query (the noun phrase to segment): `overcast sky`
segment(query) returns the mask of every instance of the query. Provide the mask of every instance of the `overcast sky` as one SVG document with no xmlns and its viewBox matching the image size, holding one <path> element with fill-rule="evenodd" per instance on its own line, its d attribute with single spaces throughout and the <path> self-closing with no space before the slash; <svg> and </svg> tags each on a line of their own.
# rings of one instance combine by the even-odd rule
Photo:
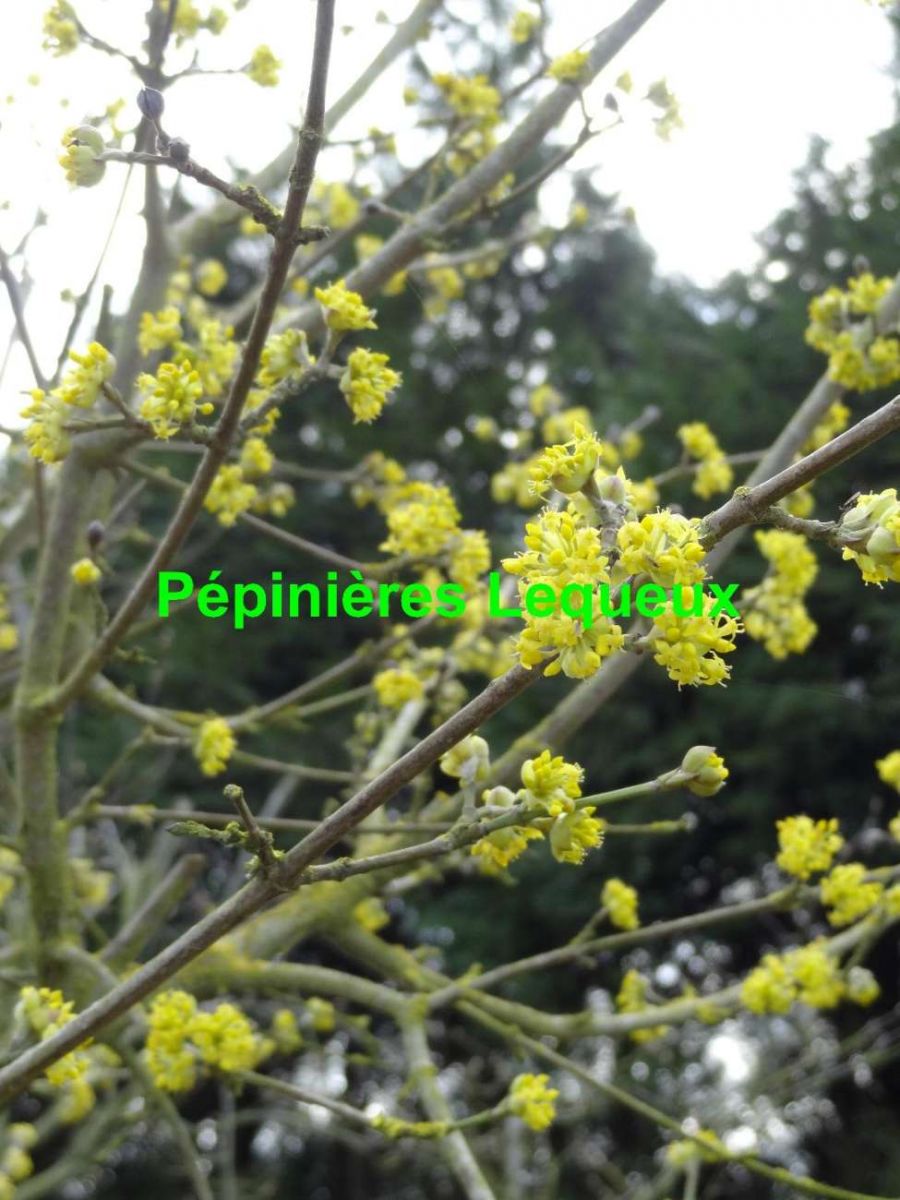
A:
<svg viewBox="0 0 900 1200">
<path fill-rule="evenodd" d="M 892 37 L 884 11 L 861 0 L 669 0 L 587 94 L 588 106 L 598 114 L 609 83 L 627 68 L 639 86 L 665 75 L 681 102 L 686 128 L 665 145 L 637 114 L 623 127 L 585 147 L 573 165 L 597 168 L 596 183 L 634 207 L 641 232 L 657 251 L 660 268 L 708 283 L 755 260 L 754 236 L 790 198 L 792 171 L 802 163 L 812 133 L 831 141 L 835 165 L 855 161 L 865 154 L 867 139 L 893 120 Z M 28 314 L 47 365 L 68 314 L 59 290 L 79 290 L 89 276 L 121 188 L 125 168 L 111 167 L 99 188 L 70 190 L 56 162 L 61 131 L 123 95 L 131 102 L 136 87 L 126 65 L 88 49 L 58 60 L 40 52 L 42 2 L 6 3 L 0 19 L 0 244 L 9 251 L 28 227 L 37 203 L 49 213 L 48 225 L 33 237 L 29 258 L 34 284 Z M 214 67 L 240 66 L 259 42 L 269 42 L 286 64 L 278 89 L 261 89 L 239 76 L 183 81 L 170 95 L 168 125 L 191 142 L 199 160 L 227 175 L 229 161 L 259 167 L 283 145 L 304 84 L 311 0 L 254 0 L 220 38 L 201 40 L 204 65 Z M 371 16 L 379 6 L 362 0 L 338 0 L 338 22 L 356 27 L 338 36 L 330 93 L 338 95 L 391 32 Z M 627 6 L 619 0 L 547 0 L 553 19 L 549 46 L 554 53 L 571 49 Z M 137 50 L 147 0 L 77 0 L 77 10 L 92 31 L 114 43 Z M 340 129 L 349 137 L 375 124 L 389 130 L 410 117 L 399 102 L 403 68 L 388 74 L 365 104 Z M 137 190 L 129 199 L 109 260 L 108 277 L 124 299 L 140 242 Z M 14 353 L 0 399 L 0 419 L 7 420 L 22 402 L 15 391 L 31 383 L 19 352 Z M 469 62 L 447 63 L 437 43 L 424 49 L 430 68 L 466 71 Z M 553 184 L 544 199 L 550 214 L 569 202 L 564 186 Z M 406 16 L 414 0 L 384 0 L 381 6 L 393 20 Z M 472 14 L 475 37 L 480 0 L 447 0 L 456 12 Z M 0 295 L 0 358 L 10 329 L 8 304 Z M 333 156 L 325 171 L 341 169 Z"/>
</svg>

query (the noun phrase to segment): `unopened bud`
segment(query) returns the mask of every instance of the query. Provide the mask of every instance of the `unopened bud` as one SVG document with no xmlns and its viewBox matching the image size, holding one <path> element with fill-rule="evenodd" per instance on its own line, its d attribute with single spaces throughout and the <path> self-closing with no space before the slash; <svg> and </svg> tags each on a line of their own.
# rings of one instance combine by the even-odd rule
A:
<svg viewBox="0 0 900 1200">
<path fill-rule="evenodd" d="M 87 532 L 87 538 L 88 544 L 91 549 L 97 549 L 105 538 L 105 527 L 102 522 L 95 520 L 88 525 Z"/>
<path fill-rule="evenodd" d="M 163 115 L 165 105 L 163 93 L 153 88 L 145 87 L 137 94 L 137 105 L 143 116 L 154 123 L 158 123 Z"/>
<path fill-rule="evenodd" d="M 699 745 L 691 748 L 685 755 L 681 764 L 681 771 L 692 777 L 687 784 L 689 790 L 699 796 L 708 797 L 718 793 L 728 777 L 729 772 L 722 759 L 715 751 L 715 747 Z"/>
<path fill-rule="evenodd" d="M 168 155 L 176 163 L 183 163 L 187 162 L 190 156 L 190 146 L 184 139 L 176 137 L 171 139 L 168 145 Z"/>
</svg>

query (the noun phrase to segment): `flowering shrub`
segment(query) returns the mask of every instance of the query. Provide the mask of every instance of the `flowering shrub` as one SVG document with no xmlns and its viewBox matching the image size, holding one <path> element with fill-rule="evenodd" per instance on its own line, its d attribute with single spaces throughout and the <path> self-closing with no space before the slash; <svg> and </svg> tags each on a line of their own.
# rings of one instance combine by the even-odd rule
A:
<svg viewBox="0 0 900 1200">
<path fill-rule="evenodd" d="M 288 159 L 255 180 L 219 178 L 179 135 L 179 84 L 243 7 L 153 0 L 141 59 L 88 32 L 75 4 L 59 1 L 43 17 L 44 47 L 53 55 L 108 53 L 135 65 L 142 85 L 130 134 L 108 117 L 65 131 L 60 166 L 72 187 L 104 189 L 123 167 L 146 174 L 146 250 L 131 302 L 87 332 L 90 291 L 51 377 L 34 355 L 34 384 L 7 467 L 36 496 L 32 542 L 5 541 L 0 650 L 14 687 L 15 778 L 2 781 L 3 1037 L 0 1094 L 12 1108 L 0 1132 L 0 1198 L 51 1193 L 57 1180 L 106 1162 L 113 1173 L 150 1143 L 172 1139 L 183 1177 L 198 1196 L 245 1194 L 262 1168 L 237 1147 L 242 1122 L 291 1151 L 285 1129 L 360 1138 L 367 1154 L 413 1155 L 431 1141 L 460 1193 L 475 1200 L 528 1192 L 529 1180 L 501 1178 L 526 1145 L 621 1105 L 649 1127 L 662 1179 L 640 1194 L 696 1196 L 700 1170 L 725 1181 L 753 1176 L 799 1193 L 865 1199 L 772 1161 L 762 1127 L 750 1148 L 736 1144 L 727 1106 L 706 1130 L 676 1090 L 657 1096 L 612 1078 L 614 1058 L 637 1047 L 662 1057 L 712 1027 L 754 1029 L 767 1019 L 876 1006 L 882 985 L 864 961 L 900 918 L 900 867 L 870 857 L 868 841 L 815 807 L 779 819 L 751 898 L 725 898 L 678 918 L 653 920 L 629 848 L 689 837 L 742 779 L 725 764 L 740 747 L 684 744 L 670 762 L 645 730 L 637 776 L 611 787 L 619 733 L 603 708 L 642 664 L 682 700 L 739 682 L 749 639 L 789 672 L 818 634 L 808 606 L 823 560 L 886 592 L 900 579 L 900 505 L 895 487 L 852 495 L 843 509 L 812 520 L 817 479 L 900 428 L 900 400 L 863 415 L 857 395 L 900 380 L 900 286 L 863 268 L 810 302 L 807 343 L 828 358 L 823 377 L 735 491 L 742 459 L 720 444 L 715 418 L 675 424 L 658 408 L 615 426 L 598 405 L 569 404 L 566 383 L 521 371 L 517 421 L 460 413 L 473 442 L 496 451 L 490 487 L 495 509 L 471 529 L 466 489 L 436 469 L 425 444 L 419 462 L 398 462 L 380 447 L 379 427 L 417 420 L 434 398 L 418 394 L 385 348 L 413 294 L 431 327 L 451 331 L 470 290 L 489 285 L 523 245 L 544 251 L 556 239 L 533 196 L 568 156 L 548 152 L 548 139 L 662 0 L 637 0 L 612 29 L 584 46 L 547 54 L 544 5 L 502 6 L 508 49 L 530 68 L 516 78 L 437 71 L 402 96 L 429 153 L 394 185 L 395 135 L 371 128 L 346 180 L 320 179 L 334 147 L 327 81 L 335 2 L 317 0 L 305 119 Z M 478 896 L 484 911 L 532 865 L 555 881 L 590 878 L 591 915 L 560 944 L 455 968 L 416 917 L 411 896 L 437 889 Z M 324 588 L 271 571 L 272 590 L 218 578 L 152 615 L 159 579 L 193 553 L 204 534 L 235 557 L 263 544 L 329 573 Z M 672 986 L 652 962 L 654 943 L 729 922 L 781 919 L 785 943 Z M 352 580 L 341 601 L 348 621 L 289 662 L 294 685 L 272 696 L 250 618 L 283 618 L 312 596 L 326 632 L 341 571 Z M 180 697 L 166 620 L 221 619 L 232 595 L 241 612 Z M 677 99 L 662 79 L 638 88 L 626 72 L 613 84 L 607 110 L 626 100 L 667 138 L 682 125 Z M 571 1012 L 512 981 L 587 965 L 600 981 Z M 98 771 L 71 765 L 70 733 L 98 706 L 110 719 Z M 722 568 L 737 539 L 750 529 L 755 579 L 734 611 Z M 390 59 L 441 35 L 427 0 L 391 36 Z M 567 744 L 584 725 L 605 736 L 611 775 L 579 764 Z M 341 503 L 346 545 L 312 541 L 308 514 L 325 500 Z M 263 88 L 281 89 L 281 60 L 263 43 L 235 70 Z M 887 741 L 876 771 L 885 788 L 900 791 L 900 755 Z M 13 271 L 2 259 L 23 346 L 33 346 Z M 235 680 L 233 710 L 209 700 L 218 674 Z M 630 587 L 650 588 L 659 604 L 631 617 Z M 659 446 L 676 462 L 653 475 L 637 463 Z M 181 178 L 211 193 L 185 216 Z M 456 609 L 419 610 L 441 588 L 463 600 Z M 350 711 L 350 734 L 335 746 L 329 721 Z M 532 722 L 515 702 L 529 690 L 543 713 Z M 693 508 L 682 512 L 671 484 L 689 481 Z M 889 817 L 878 843 L 900 842 L 900 816 Z M 135 764 L 150 761 L 153 793 L 148 803 Z M 647 1165 L 615 1166 L 618 1191 Z M 585 227 L 593 214 L 578 203 L 565 229 Z M 350 557 L 357 538 L 375 530 L 365 560 Z M 504 216 L 521 203 L 528 212 L 509 229 Z M 26 577 L 27 603 L 9 598 Z"/>
</svg>

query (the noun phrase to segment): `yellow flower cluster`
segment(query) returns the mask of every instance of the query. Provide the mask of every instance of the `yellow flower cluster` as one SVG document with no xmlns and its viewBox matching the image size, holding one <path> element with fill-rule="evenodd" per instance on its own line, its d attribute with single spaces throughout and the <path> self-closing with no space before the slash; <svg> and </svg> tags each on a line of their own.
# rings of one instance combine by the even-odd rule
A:
<svg viewBox="0 0 900 1200">
<path fill-rule="evenodd" d="M 810 324 L 806 332 L 806 342 L 829 357 L 829 378 L 849 389 L 864 391 L 890 385 L 900 378 L 900 344 L 894 334 L 876 331 L 874 317 L 881 302 L 893 285 L 890 277 L 875 278 L 871 273 L 866 272 L 849 280 L 845 291 L 834 286 L 811 301 L 809 308 Z"/>
<path fill-rule="evenodd" d="M 198 319 L 195 345 L 181 341 L 176 344 L 172 358 L 188 362 L 199 377 L 204 393 L 211 397 L 221 396 L 231 376 L 239 351 L 238 345 L 234 340 L 234 329 L 230 326 L 224 326 L 219 320 L 209 319 Z"/>
<path fill-rule="evenodd" d="M 805 814 L 786 818 L 776 823 L 779 847 L 776 863 L 784 872 L 804 882 L 813 874 L 828 871 L 835 856 L 843 846 L 844 840 L 839 831 L 838 821 L 834 818 L 815 821 Z"/>
<path fill-rule="evenodd" d="M 432 81 L 438 88 L 449 107 L 460 117 L 491 123 L 497 120 L 501 98 L 499 92 L 489 81 L 485 74 L 467 78 L 446 73 L 432 75 Z"/>
<path fill-rule="evenodd" d="M 894 750 L 875 763 L 879 777 L 882 781 L 900 792 L 900 750 Z"/>
<path fill-rule="evenodd" d="M 624 930 L 632 930 L 638 928 L 640 924 L 638 909 L 638 892 L 618 878 L 610 878 L 605 883 L 601 893 L 600 901 L 602 908 L 606 911 L 610 921 L 615 927 Z"/>
<path fill-rule="evenodd" d="M 259 493 L 255 484 L 247 480 L 243 467 L 239 464 L 227 464 L 219 469 L 204 501 L 205 509 L 214 514 L 222 525 L 226 527 L 233 526 L 240 515 L 255 506 L 259 498 Z"/>
<path fill-rule="evenodd" d="M 381 900 L 376 897 L 369 897 L 357 903 L 352 910 L 352 916 L 364 929 L 370 932 L 377 932 L 389 923 L 390 918 Z"/>
<path fill-rule="evenodd" d="M 85 557 L 73 563 L 70 568 L 70 575 L 73 581 L 80 587 L 89 587 L 98 581 L 103 573 L 92 559 Z"/>
<path fill-rule="evenodd" d="M 17 626 L 10 619 L 11 613 L 7 596 L 5 590 L 0 587 L 0 654 L 12 651 L 18 646 L 19 638 Z"/>
<path fill-rule="evenodd" d="M 766 575 L 758 586 L 744 591 L 742 609 L 746 631 L 751 638 L 761 642 L 773 658 L 782 659 L 791 653 L 803 653 L 815 637 L 818 627 L 809 615 L 803 599 L 818 574 L 818 564 L 806 538 L 800 534 L 779 530 L 761 530 L 754 534 L 757 546 L 770 565 Z"/>
<path fill-rule="evenodd" d="M 169 306 L 155 313 L 144 312 L 141 317 L 138 336 L 138 344 L 141 354 L 145 356 L 174 344 L 182 338 L 181 314 L 176 306 Z"/>
<path fill-rule="evenodd" d="M 513 1079 L 508 1098 L 509 1110 L 531 1129 L 538 1132 L 545 1130 L 550 1126 L 556 1115 L 555 1102 L 559 1095 L 558 1090 L 549 1086 L 549 1076 L 545 1074 L 522 1074 Z"/>
<path fill-rule="evenodd" d="M 437 555 L 459 528 L 460 515 L 450 491 L 446 486 L 411 480 L 392 489 L 385 501 L 388 536 L 380 548 L 394 554 L 405 554 L 415 558 L 427 558 Z"/>
<path fill-rule="evenodd" d="M 530 10 L 522 9 L 515 12 L 509 26 L 510 39 L 516 44 L 522 45 L 532 40 L 541 23 L 540 14 Z"/>
<path fill-rule="evenodd" d="M 843 559 L 854 561 L 861 572 L 864 582 L 880 585 L 886 581 L 900 582 L 900 502 L 895 488 L 890 488 L 878 493 L 859 495 L 853 507 L 844 514 L 838 529 L 840 536 L 855 543 L 843 549 Z"/>
<path fill-rule="evenodd" d="M 257 382 L 261 388 L 270 388 L 287 379 L 299 379 L 307 368 L 314 362 L 309 352 L 306 333 L 302 330 L 290 329 L 282 333 L 271 335 L 264 346 L 261 356 Z"/>
<path fill-rule="evenodd" d="M 61 140 L 64 150 L 58 161 L 64 171 L 67 181 L 74 186 L 89 187 L 94 186 L 100 182 L 104 176 L 107 165 L 96 158 L 104 149 L 103 137 L 95 127 L 83 125 L 65 130 Z"/>
<path fill-rule="evenodd" d="M 214 717 L 203 722 L 199 727 L 193 746 L 193 753 L 204 775 L 209 776 L 220 774 L 226 767 L 236 747 L 236 740 L 233 732 L 225 720 L 219 717 Z"/>
<path fill-rule="evenodd" d="M 32 402 L 20 413 L 30 421 L 23 434 L 31 456 L 47 464 L 58 462 L 68 453 L 70 442 L 65 426 L 73 408 L 90 408 L 97 400 L 105 383 L 111 378 L 116 366 L 115 359 L 100 343 L 92 342 L 84 354 L 70 351 L 69 357 L 74 366 L 67 371 L 59 386 L 48 393 L 41 389 L 31 390 Z"/>
<path fill-rule="evenodd" d="M 77 48 L 79 40 L 79 31 L 72 6 L 65 0 L 56 0 L 52 7 L 44 14 L 42 24 L 44 39 L 42 44 L 44 49 L 52 52 L 54 56 L 62 56 L 71 53 Z"/>
<path fill-rule="evenodd" d="M 580 82 L 585 76 L 589 58 L 587 52 L 575 50 L 566 53 L 553 60 L 547 69 L 547 75 L 559 82 Z"/>
<path fill-rule="evenodd" d="M 648 981 L 637 969 L 630 969 L 623 978 L 616 1000 L 616 1007 L 619 1012 L 627 1014 L 643 1013 L 651 1007 L 647 999 Z M 641 1043 L 656 1039 L 667 1032 L 668 1027 L 663 1025 L 637 1029 L 631 1032 L 631 1039 L 637 1043 Z"/>
<path fill-rule="evenodd" d="M 833 1008 L 848 994 L 838 961 L 830 954 L 824 941 L 819 939 L 807 945 L 790 951 L 782 955 L 767 954 L 759 965 L 750 972 L 741 986 L 741 1001 L 745 1008 L 757 1014 L 782 1014 L 788 1012 L 796 1001 L 820 1009 Z"/>
<path fill-rule="evenodd" d="M 374 318 L 376 313 L 367 307 L 359 294 L 349 290 L 342 279 L 324 288 L 316 288 L 313 295 L 323 308 L 326 325 L 331 330 L 338 333 L 377 328 Z"/>
<path fill-rule="evenodd" d="M 566 762 L 561 756 L 552 756 L 550 750 L 544 750 L 538 757 L 526 760 L 521 769 L 521 781 L 524 789 L 520 797 L 527 805 L 553 817 L 574 811 L 576 799 L 581 796 L 581 783 L 585 774 L 579 764 Z"/>
<path fill-rule="evenodd" d="M 529 579 L 553 580 L 559 586 L 572 581 L 600 582 L 608 579 L 607 558 L 603 552 L 599 532 L 593 527 L 580 524 L 575 516 L 568 511 L 548 509 L 542 512 L 537 520 L 526 523 L 524 539 L 526 550 L 502 561 L 503 568 L 509 573 Z"/>
<path fill-rule="evenodd" d="M 260 45 L 253 52 L 250 63 L 246 71 L 249 78 L 260 86 L 265 87 L 275 87 L 279 81 L 279 71 L 282 64 L 268 45 Z"/>
<path fill-rule="evenodd" d="M 823 905 L 829 909 L 828 920 L 833 926 L 840 927 L 852 924 L 871 911 L 880 902 L 884 889 L 880 882 L 866 880 L 867 869 L 862 863 L 850 863 L 834 867 L 820 883 L 820 895 Z"/>
<path fill-rule="evenodd" d="M 720 655 L 732 653 L 736 647 L 734 640 L 743 628 L 739 620 L 724 613 L 712 614 L 716 603 L 710 596 L 703 596 L 703 614 L 696 616 L 681 616 L 675 611 L 674 604 L 670 602 L 663 613 L 653 618 L 653 629 L 650 635 L 654 661 L 665 669 L 670 678 L 680 686 L 712 686 L 725 683 L 729 677 L 731 668 Z"/>
<path fill-rule="evenodd" d="M 14 1122 L 7 1126 L 3 1135 L 4 1140 L 0 1147 L 0 1200 L 12 1200 L 15 1190 L 15 1185 L 21 1183 L 33 1174 L 34 1166 L 30 1152 L 38 1141 L 38 1131 L 32 1123 Z"/>
<path fill-rule="evenodd" d="M 45 1077 L 53 1087 L 63 1089 L 61 1115 L 68 1124 L 81 1119 L 95 1104 L 95 1094 L 88 1077 L 91 1064 L 88 1052 L 89 1042 L 85 1042 L 45 1068 Z M 44 987 L 25 986 L 21 989 L 15 1012 L 16 1019 L 38 1036 L 41 1041 L 47 1040 L 71 1022 L 75 1018 L 74 1004 L 66 999 L 61 991 Z M 115 1057 L 108 1051 L 108 1057 L 112 1062 Z"/>
<path fill-rule="evenodd" d="M 604 839 L 605 822 L 594 817 L 595 807 L 587 806 L 568 813 L 563 813 L 556 818 L 550 830 L 549 841 L 552 855 L 557 861 L 578 866 L 583 863 L 588 851 L 601 845 Z"/>
<path fill-rule="evenodd" d="M 389 358 L 387 354 L 372 352 L 363 348 L 357 348 L 349 355 L 346 367 L 341 377 L 339 386 L 346 399 L 354 417 L 354 423 L 370 423 L 378 417 L 391 394 L 401 383 L 401 375 L 388 366 Z"/>
<path fill-rule="evenodd" d="M 408 701 L 422 699 L 425 690 L 423 680 L 409 667 L 398 666 L 384 669 L 374 676 L 373 683 L 379 704 L 388 709 L 398 709 L 403 707 Z"/>
<path fill-rule="evenodd" d="M 170 990 L 155 997 L 150 1007 L 145 1053 L 147 1066 L 157 1087 L 165 1091 L 177 1092 L 190 1090 L 197 1082 L 198 1068 L 204 1066 L 226 1073 L 251 1069 L 275 1050 L 275 1042 L 257 1034 L 245 1014 L 233 1004 L 222 1003 L 212 1010 L 201 1010 L 192 994 L 178 990 Z"/>
<path fill-rule="evenodd" d="M 330 1001 L 319 997 L 310 997 L 307 1001 L 306 1006 L 313 1030 L 318 1033 L 325 1034 L 332 1032 L 336 1026 L 336 1009 Z"/>
<path fill-rule="evenodd" d="M 567 495 L 580 491 L 590 479 L 598 463 L 602 446 L 597 436 L 580 425 L 575 425 L 572 439 L 565 443 L 549 446 L 539 455 L 530 472 L 532 489 L 536 495 L 543 496 L 551 487 Z"/>
<path fill-rule="evenodd" d="M 669 590 L 676 584 L 691 584 L 702 581 L 707 577 L 703 562 L 705 551 L 700 541 L 698 521 L 663 509 L 643 516 L 639 521 L 626 521 L 617 532 L 617 544 L 619 555 L 613 574 L 613 581 L 618 582 L 632 575 L 645 574 L 655 583 Z"/>
<path fill-rule="evenodd" d="M 228 281 L 228 272 L 225 266 L 217 259 L 209 258 L 198 264 L 196 272 L 197 287 L 200 293 L 207 297 L 215 297 L 223 290 Z"/>
<path fill-rule="evenodd" d="M 450 579 L 461 585 L 466 592 L 471 592 L 476 588 L 479 578 L 489 569 L 491 561 L 491 548 L 486 534 L 479 530 L 465 530 L 459 532 L 449 544 L 448 574 Z"/>
<path fill-rule="evenodd" d="M 146 373 L 140 375 L 137 382 L 142 398 L 139 410 L 140 417 L 149 423 L 156 438 L 165 440 L 175 435 L 183 425 L 190 423 L 197 414 L 207 415 L 213 411 L 213 406 L 210 402 L 200 403 L 203 393 L 203 386 L 198 372 L 192 368 L 189 360 L 185 359 L 179 363 L 165 362 L 160 365 L 154 375 Z"/>
<path fill-rule="evenodd" d="M 227 13 L 217 6 L 212 7 L 204 18 L 193 0 L 179 0 L 173 23 L 173 31 L 179 46 L 202 30 L 218 35 L 226 26 L 228 19 Z M 161 0 L 161 10 L 168 11 L 169 0 Z"/>
<path fill-rule="evenodd" d="M 699 464 L 694 474 L 692 490 L 698 496 L 706 500 L 718 493 L 727 491 L 733 484 L 733 471 L 717 440 L 706 424 L 702 422 L 694 422 L 680 426 L 678 435 L 686 453 Z"/>
</svg>

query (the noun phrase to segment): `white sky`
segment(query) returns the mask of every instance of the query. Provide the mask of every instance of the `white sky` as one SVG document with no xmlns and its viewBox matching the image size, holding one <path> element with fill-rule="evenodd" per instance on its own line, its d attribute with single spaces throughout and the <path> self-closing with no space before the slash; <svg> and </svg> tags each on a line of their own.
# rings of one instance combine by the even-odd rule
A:
<svg viewBox="0 0 900 1200">
<path fill-rule="evenodd" d="M 634 207 L 641 232 L 657 251 L 660 268 L 707 283 L 755 261 L 755 236 L 791 197 L 791 172 L 802 163 L 812 133 L 833 142 L 835 165 L 862 158 L 868 138 L 893 118 L 892 39 L 884 11 L 861 0 L 669 0 L 587 94 L 588 107 L 600 117 L 604 91 L 627 68 L 639 88 L 664 75 L 680 100 L 686 125 L 667 145 L 654 136 L 640 112 L 632 113 L 626 125 L 584 147 L 572 165 L 597 167 L 596 184 Z M 59 299 L 60 289 L 80 290 L 93 269 L 126 169 L 113 164 L 97 188 L 70 190 L 56 161 L 61 131 L 123 95 L 130 103 L 138 87 L 126 65 L 89 49 L 55 60 L 40 51 L 43 2 L 7 0 L 0 21 L 0 243 L 9 252 L 29 226 L 37 204 L 48 213 L 48 224 L 33 236 L 28 257 L 33 286 L 27 312 L 45 367 L 50 367 L 70 310 Z M 227 175 L 230 162 L 257 168 L 282 147 L 304 86 L 312 0 L 254 0 L 219 39 L 201 38 L 201 66 L 240 66 L 259 42 L 269 42 L 286 66 L 277 89 L 261 89 L 241 77 L 186 80 L 169 93 L 166 127 L 190 140 L 198 160 Z M 390 33 L 371 16 L 379 6 L 367 0 L 338 0 L 338 25 L 357 23 L 354 32 L 339 34 L 329 95 L 336 97 Z M 625 8 L 624 0 L 547 0 L 552 17 L 550 49 L 561 53 L 587 38 Z M 137 51 L 147 0 L 75 0 L 86 26 L 109 41 Z M 410 121 L 399 100 L 403 68 L 390 74 L 339 130 L 342 137 L 363 134 L 373 123 L 390 130 Z M 122 307 L 141 241 L 137 180 L 106 267 Z M 32 384 L 20 350 L 14 350 L 0 398 L 0 419 L 9 420 L 22 403 L 17 391 Z M 447 61 L 436 39 L 423 50 L 430 68 L 466 71 L 472 63 Z M 9 305 L 0 291 L 0 360 L 10 332 Z M 406 16 L 414 0 L 383 0 L 381 6 L 393 20 Z M 479 0 L 449 0 L 457 13 L 473 12 L 473 34 Z M 547 189 L 548 212 L 568 199 L 556 184 Z M 337 177 L 341 163 L 333 157 L 325 162 L 325 177 Z"/>
</svg>

